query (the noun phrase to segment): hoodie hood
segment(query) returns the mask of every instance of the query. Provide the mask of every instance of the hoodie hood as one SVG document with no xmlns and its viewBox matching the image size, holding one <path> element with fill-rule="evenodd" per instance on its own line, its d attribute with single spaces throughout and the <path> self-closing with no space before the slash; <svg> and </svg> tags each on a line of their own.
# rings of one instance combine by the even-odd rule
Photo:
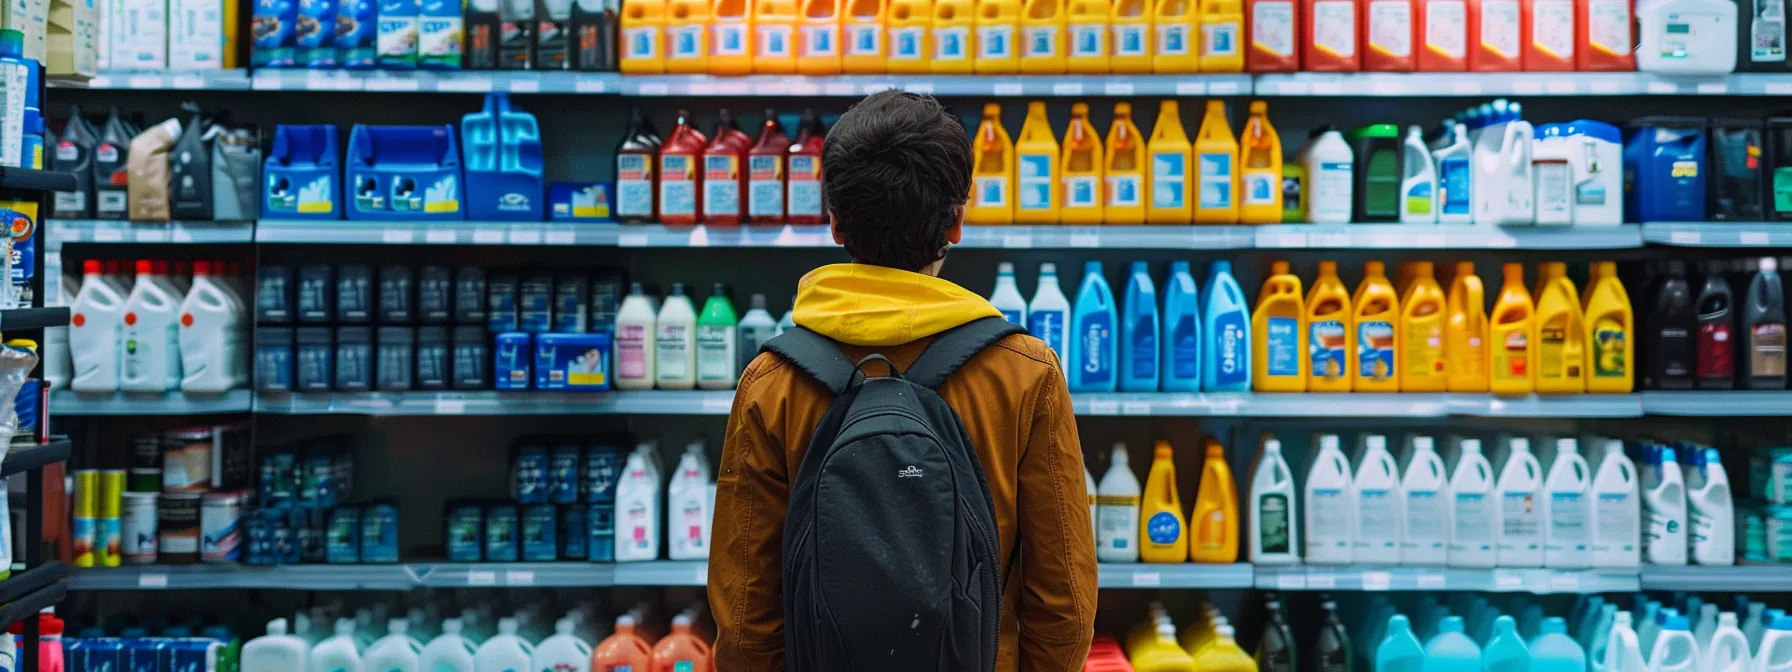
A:
<svg viewBox="0 0 1792 672">
<path fill-rule="evenodd" d="M 853 346 L 880 347 L 900 345 L 924 338 L 984 317 L 1001 317 L 1001 313 L 988 300 L 947 280 L 923 274 L 864 264 L 833 264 L 814 269 L 801 279 L 793 313 L 795 323 L 836 341 Z"/>
</svg>

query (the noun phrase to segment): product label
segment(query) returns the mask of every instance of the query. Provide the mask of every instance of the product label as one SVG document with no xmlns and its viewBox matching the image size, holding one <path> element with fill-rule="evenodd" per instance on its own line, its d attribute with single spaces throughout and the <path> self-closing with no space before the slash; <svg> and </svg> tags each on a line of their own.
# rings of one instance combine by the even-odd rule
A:
<svg viewBox="0 0 1792 672">
<path fill-rule="evenodd" d="M 1146 525 L 1145 532 L 1151 543 L 1161 545 L 1174 544 L 1182 535 L 1182 526 L 1176 515 L 1169 512 L 1159 512 L 1151 516 Z"/>
<path fill-rule="evenodd" d="M 1509 491 L 1501 493 L 1502 532 L 1499 546 L 1500 550 L 1527 551 L 1540 551 L 1541 513 L 1537 508 L 1537 503 L 1533 493 L 1529 491 Z"/>
<path fill-rule="evenodd" d="M 701 24 L 695 25 L 669 26 L 666 31 L 670 46 L 669 59 L 693 59 L 702 57 L 705 44 L 705 26 Z"/>
<path fill-rule="evenodd" d="M 756 30 L 758 41 L 757 50 L 759 56 L 771 58 L 788 58 L 792 56 L 794 27 L 789 25 L 759 25 Z"/>
<path fill-rule="evenodd" d="M 621 154 L 616 157 L 617 165 L 617 215 L 652 217 L 654 196 L 653 191 L 652 164 L 649 156 L 641 154 Z"/>
<path fill-rule="evenodd" d="M 1340 320 L 1317 320 L 1309 325 L 1308 347 L 1310 359 L 1310 371 L 1313 378 L 1335 381 L 1345 378 L 1347 374 L 1346 358 L 1350 355 L 1345 351 L 1346 337 L 1345 325 Z"/>
<path fill-rule="evenodd" d="M 739 157 L 731 155 L 708 155 L 704 156 L 703 211 L 705 215 L 725 215 L 739 217 L 740 211 Z"/>
<path fill-rule="evenodd" d="M 1353 164 L 1346 162 L 1322 162 L 1317 165 L 1318 170 L 1308 176 L 1311 193 L 1309 200 L 1309 219 L 1316 221 L 1348 221 L 1351 216 L 1352 174 Z"/>
<path fill-rule="evenodd" d="M 1152 155 L 1152 207 L 1164 209 L 1177 209 L 1185 207 L 1186 154 L 1178 152 L 1161 152 Z"/>
<path fill-rule="evenodd" d="M 628 28 L 623 31 L 623 41 L 626 46 L 626 59 L 659 59 L 659 39 L 660 31 L 656 26 L 647 28 Z"/>
<path fill-rule="evenodd" d="M 1631 3 L 1627 0 L 1588 0 L 1588 46 L 1614 56 L 1621 56 L 1632 52 L 1632 30 Z"/>
<path fill-rule="evenodd" d="M 1357 549 L 1375 552 L 1396 551 L 1396 533 L 1400 522 L 1397 502 L 1388 489 L 1370 488 L 1358 491 L 1359 523 L 1360 527 L 1354 545 Z"/>
<path fill-rule="evenodd" d="M 710 56 L 732 57 L 747 56 L 748 52 L 746 37 L 747 27 L 744 23 L 732 23 L 718 20 L 713 23 L 714 30 Z"/>
<path fill-rule="evenodd" d="M 1783 0 L 1760 0 L 1755 3 L 1755 15 L 1751 17 L 1750 30 L 1749 60 L 1753 62 L 1783 62 L 1785 58 L 1785 13 Z"/>
<path fill-rule="evenodd" d="M 1507 329 L 1495 347 L 1493 354 L 1493 372 L 1496 377 L 1509 378 L 1524 378 L 1529 376 L 1528 360 L 1530 344 L 1529 337 L 1524 328 Z"/>
<path fill-rule="evenodd" d="M 977 27 L 978 53 L 978 59 L 1005 59 L 1013 56 L 1012 46 L 1014 26 L 1008 25 L 995 25 Z"/>
<path fill-rule="evenodd" d="M 1189 26 L 1184 23 L 1159 23 L 1157 27 L 1157 56 L 1170 57 L 1186 56 L 1190 54 L 1189 35 Z"/>
<path fill-rule="evenodd" d="M 1402 356 L 1407 375 L 1418 378 L 1444 375 L 1446 366 L 1444 325 L 1442 320 L 1436 317 L 1430 318 L 1422 317 L 1407 322 L 1405 344 Z"/>
<path fill-rule="evenodd" d="M 1202 31 L 1201 53 L 1203 57 L 1230 57 L 1237 56 L 1239 52 L 1240 38 L 1242 27 L 1239 22 L 1221 22 L 1209 23 L 1203 22 Z"/>
<path fill-rule="evenodd" d="M 1131 355 L 1129 359 L 1131 369 L 1130 376 L 1134 378 L 1156 378 L 1158 364 L 1157 323 L 1153 315 L 1144 315 L 1133 320 L 1130 331 L 1130 343 Z"/>
<path fill-rule="evenodd" d="M 1592 530 L 1593 542 L 1592 549 L 1596 552 L 1635 552 L 1640 532 L 1638 506 L 1627 492 L 1599 493 L 1595 499 L 1595 519 L 1597 526 Z"/>
<path fill-rule="evenodd" d="M 1536 219 L 1540 222 L 1566 222 L 1571 220 L 1572 197 L 1572 181 L 1570 167 L 1566 160 L 1535 160 L 1532 164 L 1535 182 L 1536 204 Z"/>
<path fill-rule="evenodd" d="M 1391 381 L 1396 374 L 1394 349 L 1395 343 L 1393 324 L 1385 321 L 1364 321 L 1358 325 L 1357 351 L 1359 372 L 1362 377 L 1375 381 Z"/>
<path fill-rule="evenodd" d="M 734 382 L 738 375 L 734 368 L 737 358 L 735 353 L 736 339 L 736 330 L 731 327 L 708 325 L 700 325 L 697 329 L 697 376 L 699 380 Z"/>
<path fill-rule="evenodd" d="M 1005 321 L 1025 327 L 1025 320 L 1024 311 L 1001 309 L 1000 311 L 1002 316 Z"/>
<path fill-rule="evenodd" d="M 1440 215 L 1466 215 L 1470 213 L 1471 207 L 1470 181 L 1472 173 L 1470 163 L 1466 158 L 1450 158 L 1438 162 L 1439 180 L 1439 191 L 1438 198 Z"/>
<path fill-rule="evenodd" d="M 822 196 L 818 158 L 810 155 L 793 155 L 788 158 L 787 205 L 789 217 L 807 216 L 819 218 L 822 214 Z"/>
<path fill-rule="evenodd" d="M 1148 39 L 1146 33 L 1148 26 L 1139 24 L 1122 24 L 1112 26 L 1113 38 L 1112 55 L 1118 57 L 1142 57 L 1148 55 L 1147 49 Z"/>
<path fill-rule="evenodd" d="M 1356 3 L 1344 0 L 1321 0 L 1313 4 L 1313 46 L 1330 57 L 1351 58 L 1356 55 Z"/>
<path fill-rule="evenodd" d="M 1101 190 L 1100 177 L 1084 175 L 1082 176 L 1066 176 L 1063 181 L 1064 191 L 1064 208 L 1091 208 L 1100 205 L 1098 195 Z"/>
<path fill-rule="evenodd" d="M 1266 332 L 1266 365 L 1269 376 L 1299 376 L 1299 359 L 1302 355 L 1299 346 L 1299 318 L 1283 317 L 1270 317 L 1267 321 Z"/>
<path fill-rule="evenodd" d="M 1240 384 L 1248 379 L 1249 372 L 1246 349 L 1248 345 L 1246 314 L 1242 311 L 1234 310 L 1222 314 L 1214 319 L 1212 338 L 1215 350 L 1213 354 L 1215 362 L 1214 381 L 1216 387 Z"/>
<path fill-rule="evenodd" d="M 696 216 L 696 174 L 694 157 L 683 155 L 661 155 L 660 160 L 661 173 L 660 188 L 660 206 L 662 215 Z"/>
<path fill-rule="evenodd" d="M 1316 555 L 1324 556 L 1340 550 L 1347 551 L 1354 542 L 1348 532 L 1351 528 L 1354 508 L 1346 505 L 1344 492 L 1340 489 L 1312 487 L 1307 508 L 1307 526 L 1306 558 L 1311 561 Z"/>
<path fill-rule="evenodd" d="M 837 24 L 826 24 L 822 25 L 806 25 L 802 27 L 800 33 L 801 43 L 797 57 L 819 57 L 823 58 L 839 56 L 840 51 L 839 40 L 839 28 Z"/>
<path fill-rule="evenodd" d="M 1232 165 L 1235 158 L 1233 154 L 1204 152 L 1197 155 L 1200 173 L 1199 178 L 1199 208 L 1223 209 L 1232 207 L 1232 193 L 1234 186 Z"/>
<path fill-rule="evenodd" d="M 1064 350 L 1063 334 L 1066 315 L 1062 311 L 1036 310 L 1029 313 L 1027 326 L 1029 334 L 1045 342 L 1052 350 L 1056 352 L 1062 362 Z"/>
<path fill-rule="evenodd" d="M 1111 174 L 1107 176 L 1107 197 L 1106 206 L 1111 207 L 1138 207 L 1142 205 L 1142 175 L 1133 173 Z"/>
<path fill-rule="evenodd" d="M 1173 377 L 1186 380 L 1197 379 L 1200 375 L 1200 340 L 1196 317 L 1192 314 L 1183 314 L 1171 328 L 1170 357 L 1169 367 Z"/>
<path fill-rule="evenodd" d="M 1081 339 L 1078 353 L 1081 357 L 1077 374 L 1073 379 L 1089 385 L 1106 385 L 1113 377 L 1114 339 L 1111 315 L 1104 312 L 1090 314 L 1082 323 L 1077 337 Z"/>
<path fill-rule="evenodd" d="M 784 157 L 775 155 L 755 155 L 748 158 L 749 182 L 748 215 L 759 217 L 781 217 L 784 213 L 784 196 L 785 192 L 784 171 Z"/>
<path fill-rule="evenodd" d="M 1290 538 L 1291 513 L 1287 496 L 1281 493 L 1271 493 L 1259 497 L 1257 501 L 1256 518 L 1259 530 L 1259 545 L 1262 553 L 1292 553 Z"/>
<path fill-rule="evenodd" d="M 1368 47 L 1389 56 L 1400 58 L 1410 57 L 1412 53 L 1413 20 L 1411 3 L 1406 0 L 1371 0 L 1368 10 Z"/>
<path fill-rule="evenodd" d="M 1053 26 L 1028 26 L 1023 30 L 1024 42 L 1023 57 L 1052 57 L 1056 55 L 1059 41 L 1057 28 Z"/>
<path fill-rule="evenodd" d="M 1023 154 L 1018 155 L 1019 210 L 1050 210 L 1053 206 L 1052 187 L 1055 156 L 1045 154 Z"/>
<path fill-rule="evenodd" d="M 1462 59 L 1466 57 L 1466 8 L 1464 0 L 1427 0 L 1425 7 L 1424 45 L 1430 50 L 1453 59 Z"/>
<path fill-rule="evenodd" d="M 1566 313 L 1552 316 L 1538 326 L 1537 344 L 1539 361 L 1538 372 L 1539 378 L 1567 380 L 1578 380 L 1582 377 L 1580 355 L 1580 351 L 1577 347 L 1573 352 L 1573 356 L 1566 357 L 1570 326 Z"/>
<path fill-rule="evenodd" d="M 1700 378 L 1723 379 L 1731 378 L 1734 374 L 1734 346 L 1732 342 L 1730 325 L 1726 322 L 1706 322 L 1701 324 L 1696 346 L 1697 354 L 1697 374 Z"/>
<path fill-rule="evenodd" d="M 1442 550 L 1447 536 L 1445 521 L 1449 519 L 1445 501 L 1436 490 L 1408 490 L 1405 495 L 1405 540 L 1404 547 L 1422 550 Z"/>
<path fill-rule="evenodd" d="M 934 32 L 934 42 L 936 58 L 940 60 L 965 60 L 968 52 L 969 30 L 966 26 L 936 28 Z"/>
<path fill-rule="evenodd" d="M 1483 49 L 1503 58 L 1517 59 L 1520 40 L 1520 18 L 1519 3 L 1515 0 L 1483 0 L 1481 5 L 1480 32 L 1479 38 Z"/>
<path fill-rule="evenodd" d="M 1078 24 L 1069 26 L 1070 36 L 1070 57 L 1099 57 L 1106 56 L 1106 40 L 1107 32 L 1104 25 L 1098 24 Z"/>
<path fill-rule="evenodd" d="M 1786 325 L 1782 323 L 1765 323 L 1756 325 L 1752 328 L 1750 344 L 1750 365 L 1749 374 L 1754 377 L 1785 376 L 1787 371 L 1787 357 L 1786 348 L 1787 342 Z"/>
<path fill-rule="evenodd" d="M 974 178 L 974 189 L 976 196 L 975 207 L 1007 207 L 1009 202 L 1008 197 L 1008 179 L 1004 176 L 979 176 Z"/>
<path fill-rule="evenodd" d="M 1622 324 L 1616 320 L 1606 317 L 1593 322 L 1591 333 L 1591 375 L 1596 378 L 1622 378 L 1629 375 L 1626 349 L 1627 335 Z"/>
<path fill-rule="evenodd" d="M 1421 181 L 1413 184 L 1407 188 L 1403 201 L 1403 212 L 1418 215 L 1430 215 L 1433 211 L 1433 183 L 1428 181 Z"/>
<path fill-rule="evenodd" d="M 1253 170 L 1248 170 L 1241 175 L 1242 204 L 1247 205 L 1273 205 L 1280 194 L 1280 175 L 1276 173 Z"/>
<path fill-rule="evenodd" d="M 845 29 L 846 33 L 846 56 L 874 57 L 882 55 L 882 30 L 880 25 L 866 23 L 847 25 Z"/>
<path fill-rule="evenodd" d="M 1484 552 L 1493 550 L 1492 511 L 1483 493 L 1475 492 L 1459 492 L 1454 494 L 1452 518 L 1454 527 L 1450 546 L 1453 551 Z"/>
<path fill-rule="evenodd" d="M 925 27 L 919 26 L 889 28 L 891 48 L 887 60 L 914 61 L 920 60 L 924 57 L 922 49 Z"/>
<path fill-rule="evenodd" d="M 682 324 L 659 324 L 656 338 L 656 357 L 655 362 L 657 379 L 664 381 L 675 381 L 692 376 L 693 354 L 690 350 L 691 344 L 687 339 L 691 339 L 690 328 Z"/>
<path fill-rule="evenodd" d="M 1252 21 L 1251 40 L 1253 48 L 1259 52 L 1267 53 L 1279 58 L 1292 58 L 1295 54 L 1294 16 L 1295 14 L 1294 3 L 1290 1 L 1273 0 L 1264 2 L 1259 2 L 1252 6 Z"/>
<path fill-rule="evenodd" d="M 1578 492 L 1550 492 L 1549 548 L 1553 550 L 1585 552 L 1589 550 L 1587 512 L 1582 493 Z"/>
<path fill-rule="evenodd" d="M 1568 0 L 1534 0 L 1532 7 L 1532 48 L 1542 52 L 1551 57 L 1564 60 L 1572 60 L 1574 55 L 1574 11 L 1572 2 Z"/>
<path fill-rule="evenodd" d="M 1097 525 L 1099 533 L 1098 548 L 1106 550 L 1125 551 L 1130 549 L 1139 529 L 1138 521 L 1140 502 L 1140 498 L 1135 495 L 1120 496 L 1107 495 L 1096 496 Z"/>
</svg>

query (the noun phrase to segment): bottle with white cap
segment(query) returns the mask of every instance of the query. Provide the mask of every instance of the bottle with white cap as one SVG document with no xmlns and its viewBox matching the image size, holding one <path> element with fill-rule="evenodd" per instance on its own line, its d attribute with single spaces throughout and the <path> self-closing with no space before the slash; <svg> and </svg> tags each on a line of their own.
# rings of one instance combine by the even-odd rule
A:
<svg viewBox="0 0 1792 672">
<path fill-rule="evenodd" d="M 1002 314 L 1003 318 L 1024 328 L 1027 324 L 1027 303 L 1020 293 L 1016 284 L 1014 265 L 1010 262 L 1001 262 L 998 266 L 998 272 L 995 289 L 989 300 Z"/>
<path fill-rule="evenodd" d="M 476 648 L 472 642 L 462 635 L 463 621 L 457 617 L 442 621 L 440 634 L 425 645 L 420 654 L 419 669 L 431 672 L 474 672 L 474 659 Z"/>
<path fill-rule="evenodd" d="M 1513 438 L 1509 440 L 1507 459 L 1501 470 L 1497 485 L 1501 514 L 1498 532 L 1497 565 L 1501 567 L 1540 567 L 1543 563 L 1543 517 L 1540 502 L 1543 492 L 1543 475 L 1539 462 L 1530 450 L 1528 438 Z"/>
<path fill-rule="evenodd" d="M 1041 264 L 1036 291 L 1027 309 L 1027 327 L 1030 334 L 1042 340 L 1057 354 L 1061 368 L 1065 355 L 1065 335 L 1070 318 L 1071 306 L 1060 285 L 1055 264 L 1049 262 Z"/>
<path fill-rule="evenodd" d="M 1556 441 L 1556 454 L 1544 485 L 1545 494 L 1542 503 L 1544 514 L 1544 566 L 1554 568 L 1583 568 L 1591 565 L 1590 526 L 1593 520 L 1589 494 L 1592 475 L 1585 459 L 1579 454 L 1577 441 L 1572 438 L 1561 438 Z"/>
</svg>

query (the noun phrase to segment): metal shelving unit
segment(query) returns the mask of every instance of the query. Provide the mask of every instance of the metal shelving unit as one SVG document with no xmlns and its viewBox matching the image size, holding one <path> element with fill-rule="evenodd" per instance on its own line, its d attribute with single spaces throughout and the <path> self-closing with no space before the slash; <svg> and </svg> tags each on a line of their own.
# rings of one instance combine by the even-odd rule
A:
<svg viewBox="0 0 1792 672">
<path fill-rule="evenodd" d="M 1784 565 L 1699 566 L 1695 565 L 1673 566 L 1659 566 L 1645 565 L 1640 568 L 1641 589 L 1701 592 L 1792 592 L 1792 570 Z"/>
<path fill-rule="evenodd" d="M 176 222 L 158 223 L 115 220 L 74 220 L 50 219 L 46 230 L 53 244 L 88 242 L 97 243 L 174 243 L 215 244 L 248 243 L 254 240 L 255 222 Z"/>
<path fill-rule="evenodd" d="M 1641 393 L 1643 412 L 1649 415 L 1680 416 L 1732 416 L 1765 417 L 1792 415 L 1792 392 L 1784 391 L 1646 391 Z"/>
<path fill-rule="evenodd" d="M 253 394 L 244 388 L 214 395 L 173 392 L 163 394 L 122 392 L 90 394 L 63 390 L 52 390 L 51 401 L 59 416 L 161 416 L 182 416 L 229 413 L 247 413 L 253 409 Z"/>
<path fill-rule="evenodd" d="M 1638 573 L 1634 570 L 1473 569 L 1385 567 L 1328 567 L 1293 565 L 1279 568 L 1257 567 L 1255 574 L 1255 586 L 1260 589 L 1288 590 L 1403 591 L 1447 591 L 1526 592 L 1538 594 L 1573 593 L 1630 592 L 1639 590 Z"/>
<path fill-rule="evenodd" d="M 1792 246 L 1792 222 L 1651 222 L 1641 225 L 1644 242 L 1676 246 L 1721 247 L 1783 247 Z"/>
</svg>

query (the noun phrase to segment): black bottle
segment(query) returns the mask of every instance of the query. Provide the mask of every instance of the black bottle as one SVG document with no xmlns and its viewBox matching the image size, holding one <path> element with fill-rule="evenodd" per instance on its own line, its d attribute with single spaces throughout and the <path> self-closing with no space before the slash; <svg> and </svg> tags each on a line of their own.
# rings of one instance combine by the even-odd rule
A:
<svg viewBox="0 0 1792 672">
<path fill-rule="evenodd" d="M 1695 333 L 1699 322 L 1686 276 L 1685 262 L 1674 260 L 1666 262 L 1665 276 L 1660 279 L 1648 317 L 1649 329 L 1645 346 L 1648 360 L 1645 372 L 1645 388 L 1660 390 L 1687 390 L 1693 388 L 1696 362 Z"/>
<path fill-rule="evenodd" d="M 1745 373 L 1743 380 L 1745 389 L 1762 390 L 1782 390 L 1786 388 L 1787 372 L 1787 324 L 1784 292 L 1775 257 L 1765 257 L 1759 260 L 1759 270 L 1751 279 L 1741 315 L 1743 320 L 1740 334 L 1744 347 L 1739 348 Z"/>
<path fill-rule="evenodd" d="M 1265 625 L 1254 654 L 1260 672 L 1295 672 L 1297 659 L 1294 641 L 1290 635 L 1290 631 L 1281 612 L 1280 603 L 1276 601 L 1271 601 L 1266 604 L 1269 614 L 1269 622 Z"/>
<path fill-rule="evenodd" d="M 1696 365 L 1695 370 L 1697 388 L 1705 390 L 1726 390 L 1734 388 L 1737 339 L 1734 333 L 1735 312 L 1733 295 L 1721 261 L 1708 261 L 1703 266 L 1703 284 L 1697 298 L 1698 332 L 1695 338 Z"/>
<path fill-rule="evenodd" d="M 617 40 L 618 24 L 615 6 L 611 3 L 598 0 L 574 0 L 571 11 L 571 23 L 572 39 L 575 43 L 572 69 L 587 71 L 615 71 L 618 67 L 618 44 Z"/>
<path fill-rule="evenodd" d="M 72 191 L 55 193 L 51 217 L 66 219 L 85 219 L 93 217 L 93 191 L 94 177 L 92 168 L 98 133 L 82 115 L 79 106 L 71 106 L 69 118 L 62 134 L 55 142 L 51 160 L 51 169 L 75 174 L 77 188 Z"/>
<path fill-rule="evenodd" d="M 1312 664 L 1307 668 L 1312 672 L 1351 672 L 1353 665 L 1352 649 L 1349 637 L 1336 612 L 1335 603 L 1328 601 L 1322 604 L 1325 611 L 1325 620 L 1318 634 Z"/>
<path fill-rule="evenodd" d="M 94 150 L 93 169 L 93 181 L 95 196 L 95 219 L 125 220 L 128 215 L 128 160 L 130 143 L 135 135 L 117 107 L 112 106 L 108 120 L 102 128 Z"/>
</svg>

